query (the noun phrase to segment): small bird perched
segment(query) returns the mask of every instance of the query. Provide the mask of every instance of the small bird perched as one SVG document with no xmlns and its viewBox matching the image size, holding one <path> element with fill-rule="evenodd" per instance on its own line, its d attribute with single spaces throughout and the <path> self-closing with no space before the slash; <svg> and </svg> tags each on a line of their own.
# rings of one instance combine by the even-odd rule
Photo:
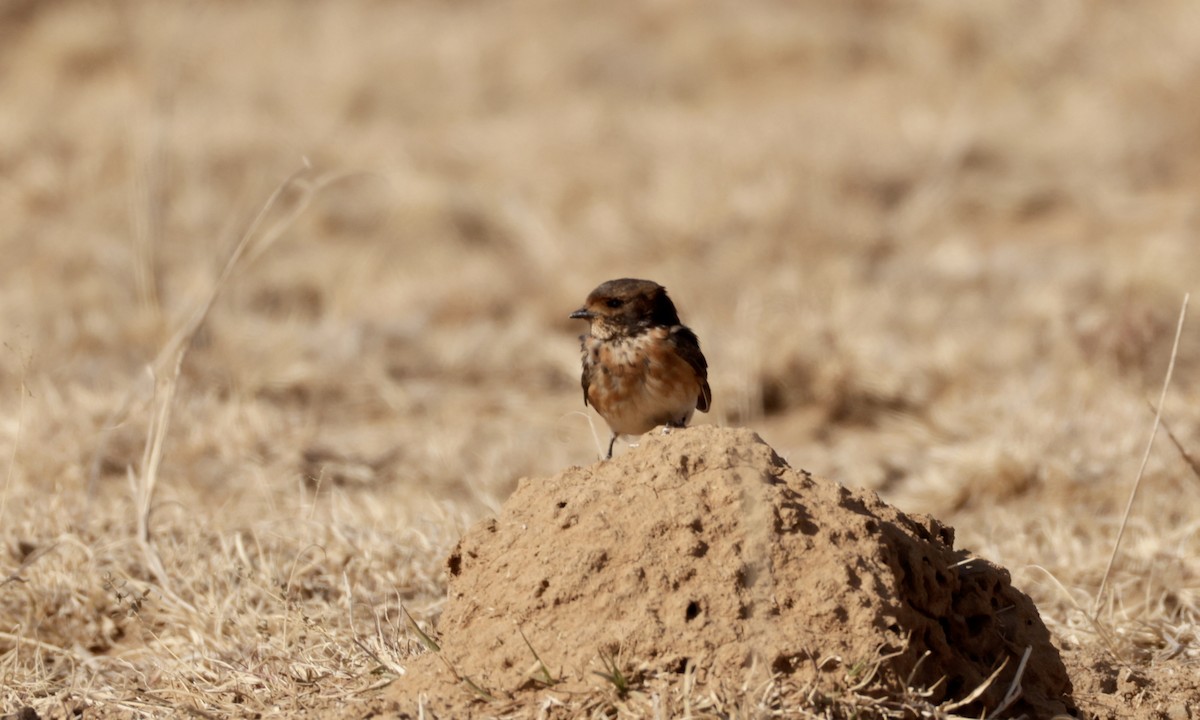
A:
<svg viewBox="0 0 1200 720">
<path fill-rule="evenodd" d="M 605 282 L 590 293 L 583 307 L 570 314 L 569 318 L 589 320 L 589 333 L 580 336 L 583 368 L 581 380 L 585 404 L 590 404 L 606 421 L 612 432 L 606 459 L 611 457 L 617 436 L 642 434 L 657 426 L 685 427 L 696 409 L 707 413 L 711 403 L 711 391 L 707 378 L 707 363 L 695 334 L 680 322 L 677 312 L 664 287 L 652 281 L 624 278 Z"/>
</svg>

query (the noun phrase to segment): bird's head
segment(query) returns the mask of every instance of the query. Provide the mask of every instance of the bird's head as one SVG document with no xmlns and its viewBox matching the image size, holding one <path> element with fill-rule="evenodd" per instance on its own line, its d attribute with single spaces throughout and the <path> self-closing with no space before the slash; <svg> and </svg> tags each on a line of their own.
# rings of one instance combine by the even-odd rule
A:
<svg viewBox="0 0 1200 720">
<path fill-rule="evenodd" d="M 584 305 L 568 317 L 575 319 L 585 319 L 589 321 L 592 335 L 602 339 L 610 339 L 634 334 L 650 327 L 663 325 L 668 327 L 679 324 L 678 314 L 664 287 L 652 281 L 624 278 L 605 282 L 590 293 Z"/>
</svg>

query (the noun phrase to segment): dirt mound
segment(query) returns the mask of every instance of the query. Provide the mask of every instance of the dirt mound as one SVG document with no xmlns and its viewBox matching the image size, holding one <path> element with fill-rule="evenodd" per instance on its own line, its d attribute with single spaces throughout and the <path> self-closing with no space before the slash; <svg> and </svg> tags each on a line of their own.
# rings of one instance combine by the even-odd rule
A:
<svg viewBox="0 0 1200 720">
<path fill-rule="evenodd" d="M 791 468 L 753 432 L 742 430 L 698 427 L 642 438 L 641 446 L 605 463 L 568 469 L 553 478 L 524 479 L 497 518 L 479 524 L 466 534 L 448 560 L 449 597 L 438 627 L 442 657 L 422 657 L 399 684 L 403 704 L 420 694 L 434 709 L 463 693 L 520 703 L 603 683 L 616 661 L 627 679 L 697 670 L 697 683 L 722 678 L 748 679 L 769 673 L 826 693 L 858 685 L 877 696 L 926 689 L 930 704 L 966 698 L 1004 664 L 985 692 L 957 712 L 975 715 L 1001 706 L 1029 648 L 1020 681 L 1022 694 L 1005 713 L 1048 717 L 1070 709 L 1070 681 L 1031 600 L 1011 586 L 1006 570 L 953 549 L 953 531 L 931 518 L 905 515 L 868 492 L 855 491 Z"/>
</svg>

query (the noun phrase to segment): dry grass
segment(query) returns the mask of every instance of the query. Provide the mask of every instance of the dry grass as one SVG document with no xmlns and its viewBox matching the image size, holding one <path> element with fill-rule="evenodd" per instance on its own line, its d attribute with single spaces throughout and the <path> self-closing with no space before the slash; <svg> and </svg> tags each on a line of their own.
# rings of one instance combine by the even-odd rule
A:
<svg viewBox="0 0 1200 720">
<path fill-rule="evenodd" d="M 13 2 L 0 7 L 0 328 L 0 537 L 0 711 L 31 705 L 52 717 L 89 704 L 97 713 L 279 717 L 325 711 L 396 675 L 420 646 L 399 608 L 426 624 L 439 614 L 441 561 L 462 527 L 495 509 L 520 475 L 545 475 L 595 456 L 576 381 L 575 327 L 564 317 L 598 281 L 628 274 L 666 284 L 711 362 L 715 422 L 753 426 L 796 466 L 879 491 L 906 510 L 931 512 L 957 527 L 960 543 L 1011 568 L 1064 646 L 1101 649 L 1147 673 L 1200 655 L 1200 485 L 1178 448 L 1200 457 L 1200 331 L 1185 326 L 1163 418 L 1177 445 L 1159 436 L 1100 610 L 1091 612 L 1154 413 L 1147 410 L 1166 369 L 1180 300 L 1200 279 L 1200 104 L 1200 9 L 1182 0 L 1147 4 L 769 3 L 654 4 L 617 10 L 604 3 L 145 3 Z M 704 711 L 752 714 L 763 688 L 733 689 Z M 283 192 L 226 279 L 221 269 L 276 187 Z"/>
</svg>

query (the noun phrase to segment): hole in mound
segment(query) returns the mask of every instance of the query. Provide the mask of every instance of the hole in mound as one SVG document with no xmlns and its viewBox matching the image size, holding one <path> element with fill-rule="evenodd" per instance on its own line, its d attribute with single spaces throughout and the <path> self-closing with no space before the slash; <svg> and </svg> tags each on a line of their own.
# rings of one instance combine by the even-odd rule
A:
<svg viewBox="0 0 1200 720">
<path fill-rule="evenodd" d="M 590 553 L 587 559 L 587 567 L 594 572 L 599 572 L 607 566 L 609 561 L 609 555 L 603 550 L 598 550 Z"/>
<path fill-rule="evenodd" d="M 567 506 L 567 502 L 565 501 L 558 501 L 555 506 L 559 509 L 563 509 Z"/>
<path fill-rule="evenodd" d="M 701 608 L 698 602 L 692 601 L 688 603 L 685 612 L 685 619 L 689 622 L 699 616 L 701 612 Z"/>
<path fill-rule="evenodd" d="M 708 544 L 702 541 L 698 541 L 696 545 L 692 547 L 689 553 L 692 557 L 701 558 L 706 555 L 709 548 Z"/>
<path fill-rule="evenodd" d="M 449 572 L 453 576 L 458 576 L 461 571 L 461 555 L 456 552 L 449 556 L 447 563 Z"/>
<path fill-rule="evenodd" d="M 689 660 L 686 656 L 678 660 L 674 667 L 674 672 L 678 674 L 682 674 L 686 673 Z"/>
<path fill-rule="evenodd" d="M 947 697 L 960 697 L 965 693 L 963 677 L 949 677 L 946 684 L 947 692 Z"/>
<path fill-rule="evenodd" d="M 700 518 L 696 518 L 691 522 L 689 526 L 692 531 L 696 533 L 699 533 L 703 531 L 703 526 L 702 522 Z"/>
<path fill-rule="evenodd" d="M 990 625 L 991 621 L 991 616 L 983 614 L 970 616 L 966 620 L 967 630 L 970 637 L 978 636 L 982 631 Z"/>
<path fill-rule="evenodd" d="M 789 675 L 793 673 L 797 668 L 796 657 L 787 655 L 777 655 L 771 665 L 772 671 L 778 674 Z"/>
<path fill-rule="evenodd" d="M 1118 689 L 1118 674 L 1113 666 L 1105 662 L 1101 661 L 1096 664 L 1094 668 L 1097 672 L 1102 673 L 1100 691 L 1105 694 L 1112 695 L 1116 693 Z"/>
<path fill-rule="evenodd" d="M 535 598 L 540 598 L 549 587 L 549 583 L 548 579 L 543 579 L 540 583 L 538 588 L 535 592 Z"/>
</svg>

